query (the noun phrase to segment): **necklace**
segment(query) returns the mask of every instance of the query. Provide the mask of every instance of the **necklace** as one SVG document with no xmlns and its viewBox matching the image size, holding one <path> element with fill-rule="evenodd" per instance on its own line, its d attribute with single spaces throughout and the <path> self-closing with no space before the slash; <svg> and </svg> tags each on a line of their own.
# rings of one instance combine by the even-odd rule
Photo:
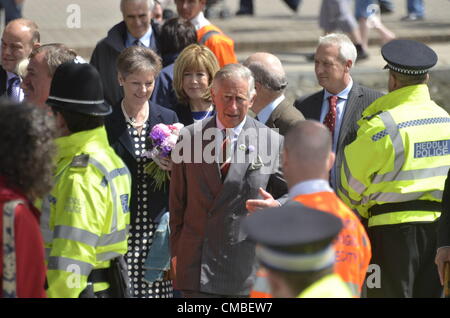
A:
<svg viewBox="0 0 450 318">
<path fill-rule="evenodd" d="M 147 106 L 147 111 L 145 115 L 144 119 L 142 122 L 138 122 L 132 117 L 128 116 L 128 115 L 126 112 L 124 105 L 124 99 L 122 99 L 121 106 L 122 111 L 126 121 L 128 123 L 134 128 L 142 127 L 148 119 L 149 115 L 148 107 Z"/>
</svg>

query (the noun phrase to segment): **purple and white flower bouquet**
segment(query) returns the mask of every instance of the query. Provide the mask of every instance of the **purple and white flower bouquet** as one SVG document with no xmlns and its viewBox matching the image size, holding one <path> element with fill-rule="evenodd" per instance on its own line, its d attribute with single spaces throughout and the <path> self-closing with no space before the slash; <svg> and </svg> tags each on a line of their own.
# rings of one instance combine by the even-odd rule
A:
<svg viewBox="0 0 450 318">
<path fill-rule="evenodd" d="M 178 140 L 180 132 L 184 125 L 180 123 L 176 123 L 172 125 L 167 125 L 160 123 L 153 127 L 149 135 L 149 139 L 152 146 L 150 151 L 145 151 L 142 155 L 153 160 L 145 166 L 144 172 L 151 176 L 154 180 L 153 185 L 155 190 L 161 190 L 170 178 L 169 172 L 160 168 L 154 160 L 158 160 L 158 158 L 165 158 L 170 157 L 171 152 L 174 148 Z"/>
</svg>

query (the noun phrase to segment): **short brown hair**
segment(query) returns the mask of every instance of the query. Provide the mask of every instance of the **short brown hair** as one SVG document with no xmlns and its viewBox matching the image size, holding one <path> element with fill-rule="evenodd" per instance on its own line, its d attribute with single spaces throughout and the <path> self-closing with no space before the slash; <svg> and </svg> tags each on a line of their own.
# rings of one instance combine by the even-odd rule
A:
<svg viewBox="0 0 450 318">
<path fill-rule="evenodd" d="M 136 72 L 149 71 L 154 73 L 154 78 L 158 75 L 162 68 L 161 59 L 154 51 L 148 48 L 139 46 L 132 46 L 123 50 L 118 57 L 116 63 L 117 69 L 121 76 L 125 78 L 129 75 Z"/>
<path fill-rule="evenodd" d="M 191 44 L 182 51 L 175 62 L 174 68 L 173 87 L 179 102 L 186 103 L 190 100 L 183 90 L 183 74 L 188 70 L 204 70 L 208 73 L 209 79 L 209 88 L 211 88 L 213 79 L 216 73 L 219 71 L 220 67 L 216 57 L 212 51 L 205 46 L 197 44 Z M 209 89 L 205 93 L 204 99 L 210 101 L 211 97 Z"/>
</svg>

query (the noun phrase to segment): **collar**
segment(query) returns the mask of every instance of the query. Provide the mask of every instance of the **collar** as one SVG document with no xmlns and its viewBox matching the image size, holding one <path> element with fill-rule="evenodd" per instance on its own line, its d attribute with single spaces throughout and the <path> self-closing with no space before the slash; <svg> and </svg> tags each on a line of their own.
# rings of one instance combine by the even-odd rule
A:
<svg viewBox="0 0 450 318">
<path fill-rule="evenodd" d="M 428 87 L 426 84 L 417 84 L 419 85 L 414 85 L 403 87 L 378 98 L 370 105 L 366 108 L 362 114 L 362 121 L 366 117 L 385 111 L 400 105 L 401 104 L 416 104 L 421 103 L 425 104 L 431 100 Z"/>
<path fill-rule="evenodd" d="M 105 148 L 108 144 L 107 136 L 105 127 L 102 126 L 91 130 L 89 130 L 75 133 L 68 136 L 60 137 L 55 140 L 57 148 L 57 158 L 56 162 L 63 158 L 72 157 L 83 152 L 83 153 L 96 152 L 100 148 Z"/>
<path fill-rule="evenodd" d="M 239 136 L 246 122 L 246 117 L 244 117 L 244 119 L 240 124 L 233 128 L 231 128 L 232 133 L 233 131 L 234 137 Z M 225 129 L 224 125 L 221 123 L 217 115 L 216 116 L 216 124 L 217 128 L 221 130 Z M 228 132 L 231 129 L 227 129 Z"/>
<path fill-rule="evenodd" d="M 152 27 L 150 24 L 148 30 L 140 39 L 139 37 L 139 41 L 146 47 L 149 48 L 150 46 L 150 40 L 153 32 Z M 127 48 L 134 45 L 134 41 L 138 39 L 134 38 L 127 30 L 127 36 L 125 44 L 125 48 L 126 46 Z"/>
<path fill-rule="evenodd" d="M 285 99 L 285 95 L 283 94 L 277 98 L 270 103 L 266 106 L 257 114 L 258 118 L 259 121 L 264 124 L 268 121 L 269 118 L 272 113 L 281 102 Z"/>
<path fill-rule="evenodd" d="M 200 12 L 196 17 L 192 18 L 190 22 L 194 25 L 195 29 L 198 30 L 206 26 L 211 24 L 209 20 L 205 18 L 203 11 L 200 11 Z"/>
<path fill-rule="evenodd" d="M 333 192 L 333 190 L 330 186 L 328 181 L 321 179 L 311 179 L 313 180 L 309 180 L 298 183 L 292 187 L 289 191 L 289 198 L 292 199 L 296 197 L 296 196 L 310 194 L 320 192 Z"/>
<path fill-rule="evenodd" d="M 327 100 L 329 96 L 338 96 L 340 100 L 341 99 L 347 100 L 351 90 L 353 86 L 353 81 L 351 78 L 350 81 L 346 88 L 337 94 L 336 95 L 329 92 L 325 89 L 324 90 L 324 99 Z"/>
</svg>

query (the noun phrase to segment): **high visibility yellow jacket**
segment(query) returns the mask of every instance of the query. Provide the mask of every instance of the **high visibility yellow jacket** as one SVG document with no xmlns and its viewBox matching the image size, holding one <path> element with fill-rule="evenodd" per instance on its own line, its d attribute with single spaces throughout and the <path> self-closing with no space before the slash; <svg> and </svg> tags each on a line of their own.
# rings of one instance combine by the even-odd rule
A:
<svg viewBox="0 0 450 318">
<path fill-rule="evenodd" d="M 345 156 L 341 170 L 341 183 L 338 190 L 340 197 L 351 207 L 357 210 L 362 217 L 368 219 L 368 226 L 388 225 L 415 222 L 432 222 L 440 217 L 440 204 L 446 176 L 450 166 L 450 118 L 447 112 L 430 99 L 428 88 L 425 84 L 403 87 L 375 100 L 363 113 L 358 123 L 360 127 L 355 141 L 344 149 Z"/>
<path fill-rule="evenodd" d="M 48 285 L 47 296 L 52 297 L 78 297 L 87 284 L 87 278 L 92 269 L 105 268 L 110 267 L 110 260 L 127 252 L 127 233 L 130 220 L 129 213 L 129 201 L 131 185 L 131 178 L 127 168 L 108 143 L 104 126 L 92 130 L 80 132 L 65 137 L 57 138 L 56 143 L 58 148 L 55 184 L 51 192 L 42 202 L 42 225 L 48 260 L 48 270 L 47 275 Z M 93 286 L 95 291 L 106 289 L 108 285 L 104 283 L 98 283 Z"/>
<path fill-rule="evenodd" d="M 351 298 L 352 294 L 344 282 L 339 275 L 335 274 L 331 274 L 322 278 L 316 282 L 311 285 L 300 293 L 296 298 Z"/>
</svg>

